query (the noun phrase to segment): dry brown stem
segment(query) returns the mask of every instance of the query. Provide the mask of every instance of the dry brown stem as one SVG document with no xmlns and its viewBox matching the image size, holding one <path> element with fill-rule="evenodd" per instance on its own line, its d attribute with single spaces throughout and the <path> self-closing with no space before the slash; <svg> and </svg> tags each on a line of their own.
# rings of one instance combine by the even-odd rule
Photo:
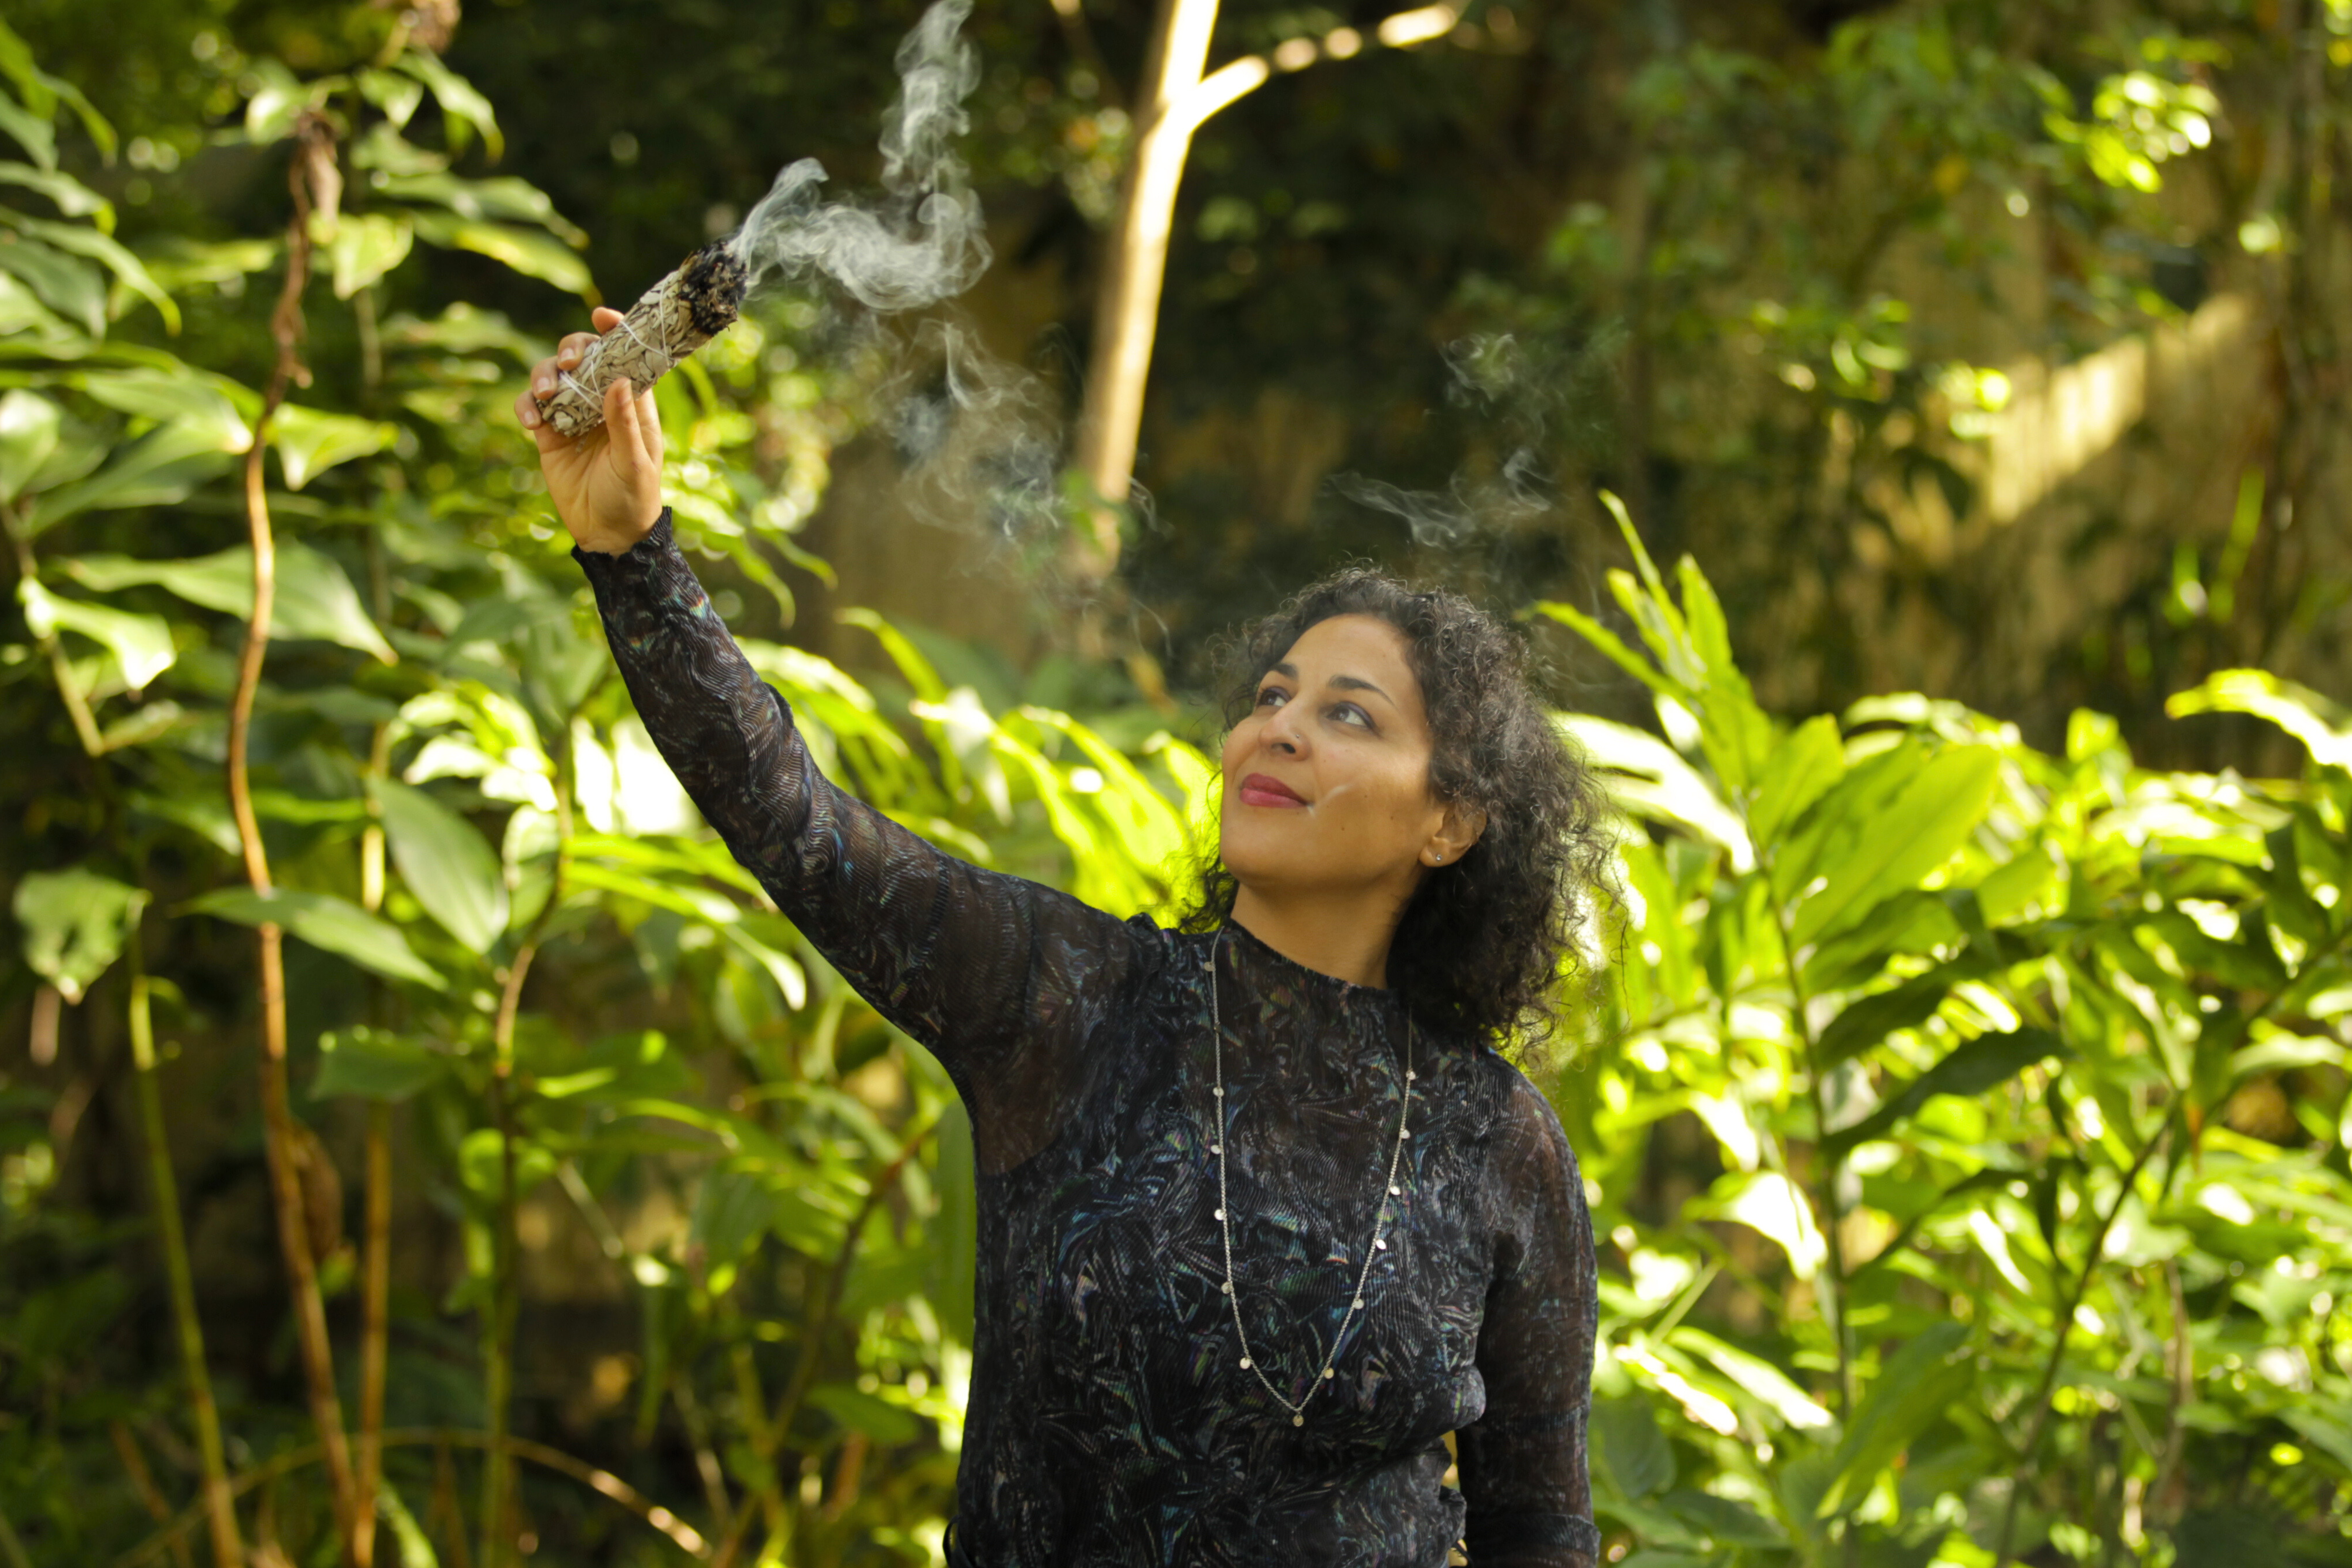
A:
<svg viewBox="0 0 2352 1568">
<path fill-rule="evenodd" d="M 253 561 L 253 602 L 230 709 L 226 766 L 229 802 L 248 882 L 257 894 L 272 891 L 271 875 L 252 799 L 247 765 L 252 712 L 266 658 L 276 588 L 274 535 L 268 502 L 265 466 L 268 429 L 290 385 L 309 380 L 298 353 L 303 329 L 300 304 L 310 265 L 310 220 L 320 195 L 332 202 L 341 187 L 320 175 L 334 163 L 333 133 L 326 120 L 311 114 L 299 126 L 289 178 L 293 212 L 288 229 L 286 277 L 271 321 L 278 355 L 247 450 L 244 473 L 247 518 Z M 268 922 L 257 931 L 263 1045 L 259 1077 L 268 1168 L 313 1420 L 319 1431 L 344 1558 L 356 1562 L 356 1489 L 342 1422 L 302 1179 L 302 1155 L 288 1085 L 286 996 L 281 928 Z"/>
</svg>

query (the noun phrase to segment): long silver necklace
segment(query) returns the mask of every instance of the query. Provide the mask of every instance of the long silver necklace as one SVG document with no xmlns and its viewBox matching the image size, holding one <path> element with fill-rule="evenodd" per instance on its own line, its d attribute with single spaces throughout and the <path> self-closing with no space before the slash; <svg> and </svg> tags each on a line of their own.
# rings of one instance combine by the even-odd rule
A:
<svg viewBox="0 0 2352 1568">
<path fill-rule="evenodd" d="M 1408 1010 L 1403 1077 L 1400 1088 L 1399 1122 L 1372 1234 L 1346 1311 L 1316 1377 L 1302 1398 L 1294 1404 L 1270 1381 L 1249 1346 L 1239 1305 L 1233 1258 L 1225 1145 L 1229 1136 L 1224 1106 L 1226 1092 L 1222 1075 L 1222 1026 L 1218 1002 L 1217 955 L 1224 936 L 1222 931 L 1208 955 L 1208 974 L 1212 1016 L 1214 1125 L 1210 1148 L 1217 1162 L 1219 1198 L 1215 1213 L 1223 1240 L 1224 1272 L 1222 1289 L 1231 1310 L 1240 1349 L 1239 1367 L 1253 1373 L 1270 1396 L 1291 1414 L 1293 1426 L 1304 1426 L 1304 1408 L 1324 1384 L 1335 1379 L 1334 1364 L 1352 1318 L 1366 1308 L 1365 1289 L 1375 1256 L 1389 1247 L 1382 1231 L 1392 1217 L 1394 1201 L 1402 1197 L 1400 1177 L 1402 1147 L 1410 1135 L 1408 1117 L 1412 1086 L 1417 1077 L 1412 1066 L 1413 1024 Z"/>
</svg>

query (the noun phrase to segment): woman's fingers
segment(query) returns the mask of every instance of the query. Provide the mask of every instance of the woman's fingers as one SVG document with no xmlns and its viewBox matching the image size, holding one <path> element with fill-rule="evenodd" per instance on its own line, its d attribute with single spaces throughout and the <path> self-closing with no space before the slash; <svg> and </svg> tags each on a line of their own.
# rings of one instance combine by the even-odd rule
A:
<svg viewBox="0 0 2352 1568">
<path fill-rule="evenodd" d="M 592 323 L 598 333 L 605 332 L 619 325 L 625 318 L 621 311 L 608 307 L 598 307 L 592 313 Z"/>
<path fill-rule="evenodd" d="M 647 465 L 639 406 L 633 384 L 624 377 L 607 389 L 604 401 L 605 424 L 611 438 L 610 451 L 615 473 L 634 496 L 646 486 L 648 473 L 657 484 L 659 472 L 658 462 Z"/>
</svg>

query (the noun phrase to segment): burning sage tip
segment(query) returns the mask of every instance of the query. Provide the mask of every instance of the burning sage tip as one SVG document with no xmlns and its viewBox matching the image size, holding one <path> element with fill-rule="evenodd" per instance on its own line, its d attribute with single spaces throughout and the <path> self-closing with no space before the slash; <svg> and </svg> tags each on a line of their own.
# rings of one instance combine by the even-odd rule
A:
<svg viewBox="0 0 2352 1568">
<path fill-rule="evenodd" d="M 614 382 L 625 378 L 642 391 L 706 344 L 737 319 L 748 284 L 748 268 L 726 241 L 712 241 L 699 248 L 637 300 L 622 321 L 590 345 L 578 365 L 560 376 L 557 391 L 539 401 L 547 422 L 563 436 L 576 437 L 603 424 L 604 394 Z"/>
</svg>

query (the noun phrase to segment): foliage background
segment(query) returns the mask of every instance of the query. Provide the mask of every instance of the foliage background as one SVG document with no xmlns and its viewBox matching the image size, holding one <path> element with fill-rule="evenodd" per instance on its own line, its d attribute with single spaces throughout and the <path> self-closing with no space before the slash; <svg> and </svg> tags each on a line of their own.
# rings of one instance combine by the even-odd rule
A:
<svg viewBox="0 0 2352 1568">
<path fill-rule="evenodd" d="M 2347 682 L 2340 159 L 2352 9 L 2335 0 L 1556 5 L 1471 6 L 1442 39 L 1284 73 L 1204 128 L 1186 175 L 1128 548 L 1108 584 L 1063 574 L 1053 520 L 980 520 L 931 482 L 908 413 L 940 405 L 937 333 L 877 334 L 822 295 L 780 299 L 662 390 L 681 515 L 720 604 L 849 784 L 944 843 L 1126 911 L 1152 906 L 1204 789 L 1206 721 L 1187 698 L 1213 631 L 1339 559 L 1368 553 L 1527 616 L 1555 696 L 1629 810 L 1609 994 L 1549 1089 L 1584 1158 L 1606 1247 L 1596 1489 L 1612 1561 L 1677 1564 L 2341 1562 L 2352 1449 L 2345 1022 L 2352 732 Z M 910 4 L 375 5 L 21 0 L 0 37 L 0 491 L 16 576 L 0 631 L 10 958 L 0 994 L 0 1562 L 201 1558 L 209 1396 L 243 1545 L 274 1562 L 335 1558 L 319 1420 L 388 1435 L 379 1552 L 416 1562 L 929 1562 L 949 1505 L 969 1335 L 970 1164 L 951 1094 L 921 1053 L 883 1028 L 702 834 L 634 724 L 504 406 L 589 298 L 627 299 L 804 153 L 861 184 Z M 1024 379 L 954 411 L 986 446 L 1067 418 L 1150 16 L 1136 0 L 983 5 L 971 154 L 1000 260 L 958 319 Z M 282 593 L 247 749 L 270 896 L 250 888 L 223 783 L 250 592 L 241 472 L 258 447 Z M 323 137 L 341 188 L 314 246 L 297 380 L 266 419 L 294 164 Z M 1388 8 L 1228 7 L 1217 58 L 1376 24 Z M 284 927 L 289 1119 L 273 1123 L 252 924 Z M 290 1162 L 308 1282 L 272 1206 L 271 1156 Z M 1111 646 L 1070 636 L 1073 603 L 1108 612 Z M 481 1455 L 524 1441 L 516 1501 Z M 312 1299 L 331 1354 L 316 1376 L 301 1326 Z"/>
</svg>

